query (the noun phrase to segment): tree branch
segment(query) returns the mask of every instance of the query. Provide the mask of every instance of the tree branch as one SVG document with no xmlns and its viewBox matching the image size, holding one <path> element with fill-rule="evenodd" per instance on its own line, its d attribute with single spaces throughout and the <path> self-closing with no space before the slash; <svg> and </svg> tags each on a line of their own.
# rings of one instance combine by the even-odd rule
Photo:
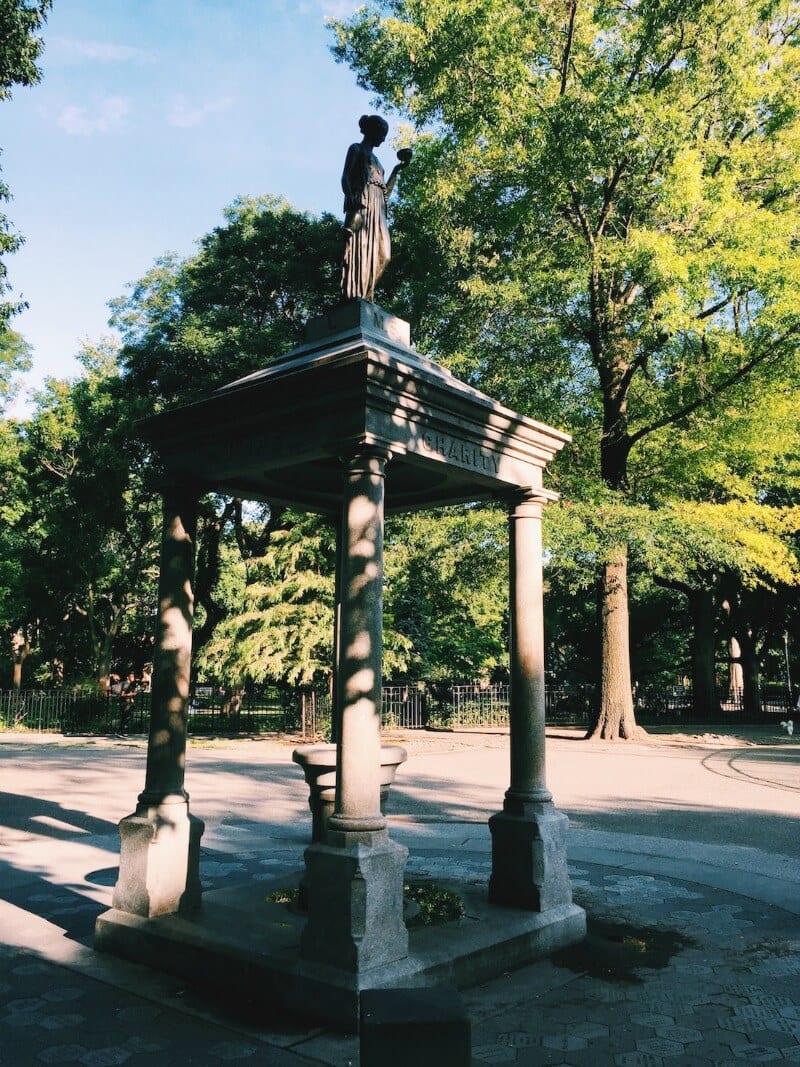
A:
<svg viewBox="0 0 800 1067">
<path fill-rule="evenodd" d="M 632 448 L 640 439 L 653 432 L 680 421 L 717 398 L 729 388 L 745 378 L 758 366 L 769 358 L 777 344 L 781 343 L 791 336 L 800 333 L 800 326 L 785 332 L 773 346 L 754 357 L 720 383 L 713 392 L 698 398 L 674 412 L 634 432 L 629 438 L 629 444 Z"/>
<path fill-rule="evenodd" d="M 627 166 L 628 161 L 627 157 L 623 157 L 615 168 L 609 181 L 604 183 L 604 201 L 595 235 L 596 238 L 600 238 L 611 213 L 614 193 L 622 174 Z"/>
<path fill-rule="evenodd" d="M 695 321 L 703 320 L 715 314 L 729 304 L 733 298 L 733 294 L 732 293 L 715 304 L 707 308 L 700 312 L 695 316 Z"/>
<path fill-rule="evenodd" d="M 561 66 L 560 96 L 564 95 L 566 91 L 567 80 L 574 33 L 574 27 L 577 5 L 577 0 L 569 0 L 567 34 Z"/>
</svg>

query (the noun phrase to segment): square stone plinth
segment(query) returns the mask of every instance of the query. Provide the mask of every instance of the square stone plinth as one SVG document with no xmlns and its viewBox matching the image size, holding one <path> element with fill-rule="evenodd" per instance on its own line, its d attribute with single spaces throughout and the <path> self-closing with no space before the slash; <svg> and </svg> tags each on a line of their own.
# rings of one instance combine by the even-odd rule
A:
<svg viewBox="0 0 800 1067">
<path fill-rule="evenodd" d="M 486 888 L 454 881 L 442 883 L 462 896 L 467 916 L 457 923 L 409 929 L 409 954 L 405 959 L 353 973 L 333 966 L 301 960 L 300 945 L 306 917 L 285 906 L 265 901 L 271 889 L 286 888 L 286 877 L 279 882 L 253 884 L 205 893 L 201 910 L 193 914 L 161 916 L 150 919 L 112 909 L 97 918 L 95 947 L 181 977 L 219 997 L 254 1003 L 262 1018 L 278 1018 L 287 1011 L 309 1023 L 322 1024 L 350 1033 L 358 1030 L 360 993 L 367 989 L 438 986 L 446 983 L 461 988 L 480 983 L 549 955 L 586 937 L 586 917 L 583 908 L 570 904 L 541 913 L 494 907 L 486 901 Z M 300 881 L 301 869 L 294 874 L 294 884 Z"/>
<path fill-rule="evenodd" d="M 403 921 L 403 878 L 408 849 L 392 841 L 384 834 L 384 840 L 368 845 L 358 843 L 344 849 L 323 844 L 312 844 L 306 852 L 308 918 L 302 940 L 302 955 L 304 959 L 354 972 L 364 971 L 402 959 L 408 954 L 408 933 Z"/>
<path fill-rule="evenodd" d="M 567 865 L 566 837 L 569 825 L 568 816 L 552 809 L 542 813 L 515 814 L 505 811 L 492 816 L 489 821 L 492 843 L 492 871 L 489 887 L 490 901 L 501 906 L 523 908 L 543 912 L 572 903 L 572 891 Z"/>
<path fill-rule="evenodd" d="M 195 909 L 200 906 L 201 888 L 199 873 L 200 842 L 205 823 L 189 813 L 187 801 L 180 799 L 128 815 L 119 822 L 120 842 L 119 877 L 113 895 L 114 909 L 148 917 Z"/>
</svg>

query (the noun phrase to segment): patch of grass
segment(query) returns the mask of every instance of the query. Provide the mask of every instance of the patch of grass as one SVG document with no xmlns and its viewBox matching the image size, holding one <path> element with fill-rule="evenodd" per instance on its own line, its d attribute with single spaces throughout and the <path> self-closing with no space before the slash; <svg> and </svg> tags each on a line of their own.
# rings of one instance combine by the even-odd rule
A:
<svg viewBox="0 0 800 1067">
<path fill-rule="evenodd" d="M 283 888 L 276 890 L 271 893 L 266 895 L 265 902 L 289 905 L 297 905 L 299 898 L 299 887 Z"/>
<path fill-rule="evenodd" d="M 434 883 L 426 882 L 422 883 L 404 883 L 404 898 L 406 902 L 416 904 L 419 910 L 407 922 L 407 926 L 434 926 L 456 921 L 464 916 L 465 912 L 463 901 L 455 892 Z"/>
<path fill-rule="evenodd" d="M 412 905 L 413 914 L 405 922 L 408 927 L 437 926 L 456 921 L 464 916 L 465 908 L 462 900 L 456 893 L 442 886 L 429 882 L 405 883 L 403 889 L 405 906 Z M 265 902 L 284 905 L 297 910 L 300 903 L 300 891 L 298 887 L 283 887 L 273 891 L 264 897 Z"/>
</svg>

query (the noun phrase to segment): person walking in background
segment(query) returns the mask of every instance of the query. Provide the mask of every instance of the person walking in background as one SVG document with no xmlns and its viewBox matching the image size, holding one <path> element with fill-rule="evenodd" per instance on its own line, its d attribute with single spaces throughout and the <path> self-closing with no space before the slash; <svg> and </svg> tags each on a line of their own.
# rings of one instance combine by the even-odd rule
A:
<svg viewBox="0 0 800 1067">
<path fill-rule="evenodd" d="M 138 687 L 135 676 L 133 672 L 129 672 L 126 679 L 122 685 L 119 694 L 119 732 L 120 736 L 126 736 L 130 713 L 136 698 Z"/>
</svg>

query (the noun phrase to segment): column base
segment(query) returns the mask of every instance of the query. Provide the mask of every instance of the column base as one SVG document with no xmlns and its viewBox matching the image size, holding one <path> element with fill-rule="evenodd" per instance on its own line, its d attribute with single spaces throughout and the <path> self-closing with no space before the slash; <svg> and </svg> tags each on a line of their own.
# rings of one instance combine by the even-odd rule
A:
<svg viewBox="0 0 800 1067">
<path fill-rule="evenodd" d="M 119 828 L 121 841 L 119 875 L 113 896 L 112 907 L 118 910 L 146 917 L 191 911 L 200 907 L 201 887 L 199 872 L 200 842 L 205 823 L 189 813 L 187 800 L 182 797 L 164 799 L 158 806 L 141 808 L 120 821 Z"/>
<path fill-rule="evenodd" d="M 390 840 L 385 832 L 375 834 L 372 843 L 366 842 L 367 834 L 351 835 L 359 839 L 338 847 L 330 844 L 312 844 L 305 852 L 308 899 L 308 919 L 301 938 L 301 957 L 306 961 L 324 964 L 343 971 L 356 974 L 406 958 L 408 954 L 408 933 L 403 921 L 403 880 L 408 849 Z"/>
<path fill-rule="evenodd" d="M 534 805 L 507 801 L 507 809 L 491 817 L 489 823 L 492 840 L 492 872 L 489 884 L 489 900 L 491 904 L 542 912 L 572 903 L 572 890 L 567 867 L 566 836 L 569 824 L 567 816 L 555 810 L 551 804 Z"/>
</svg>

